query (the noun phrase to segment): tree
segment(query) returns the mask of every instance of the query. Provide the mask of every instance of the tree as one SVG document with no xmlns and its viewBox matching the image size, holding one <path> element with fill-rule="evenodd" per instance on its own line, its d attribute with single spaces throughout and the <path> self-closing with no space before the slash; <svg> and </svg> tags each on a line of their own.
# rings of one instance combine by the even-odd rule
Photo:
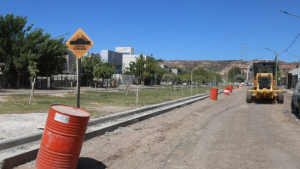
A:
<svg viewBox="0 0 300 169">
<path fill-rule="evenodd" d="M 241 72 L 240 68 L 236 67 L 232 67 L 228 72 L 227 76 L 229 81 L 232 82 L 234 82 L 234 79 L 235 75 L 240 74 L 241 74 Z"/>
<path fill-rule="evenodd" d="M 152 82 L 150 83 L 153 84 L 153 79 L 156 78 L 154 77 L 158 75 L 162 68 L 159 66 L 157 61 L 152 57 L 147 57 L 145 67 L 146 67 L 145 70 L 145 80 L 148 79 Z"/>
<path fill-rule="evenodd" d="M 137 57 L 136 56 L 136 60 L 135 62 L 131 62 L 129 65 L 129 73 L 133 75 L 138 78 L 138 84 L 140 80 L 143 80 L 143 82 L 145 81 L 146 73 L 145 74 L 146 66 L 146 60 L 143 54 L 142 54 Z"/>
<path fill-rule="evenodd" d="M 235 82 L 239 82 L 238 83 L 244 82 L 245 78 L 243 74 L 238 74 L 234 76 L 234 77 Z"/>
<path fill-rule="evenodd" d="M 101 60 L 101 57 L 90 57 L 86 56 L 82 58 L 81 67 L 81 72 L 86 76 L 88 80 L 92 80 L 94 77 L 94 69 L 96 65 L 101 65 L 103 64 Z"/>
<path fill-rule="evenodd" d="M 64 56 L 66 53 L 66 48 L 63 38 L 59 39 L 50 39 L 51 35 L 47 33 L 45 35 L 42 29 L 35 29 L 31 31 L 33 24 L 26 27 L 25 26 L 27 23 L 27 17 L 16 16 L 16 18 L 13 14 L 9 14 L 4 17 L 0 14 L 0 58 L 0 62 L 4 63 L 4 67 L 3 71 L 4 77 L 4 85 L 6 86 L 9 79 L 9 74 L 13 74 L 17 76 L 17 81 L 16 86 L 20 88 L 20 80 L 22 75 L 30 73 L 30 80 L 38 73 L 42 75 L 48 75 L 55 70 L 59 70 L 63 67 L 62 63 L 66 62 Z"/>
<path fill-rule="evenodd" d="M 30 79 L 33 79 L 33 76 L 36 76 L 36 73 L 38 73 L 37 64 L 39 61 L 39 56 L 38 51 L 39 45 L 45 41 L 45 39 L 51 37 L 48 33 L 45 37 L 43 34 L 43 30 L 41 29 L 35 29 L 35 30 L 27 34 L 22 37 L 20 37 L 20 42 L 19 40 L 20 46 L 16 47 L 16 51 L 20 50 L 19 51 L 19 53 L 14 56 L 13 63 L 17 73 L 17 87 L 20 87 L 20 83 L 21 77 L 24 74 L 29 70 L 30 70 L 29 73 L 34 73 L 30 75 Z M 30 64 L 30 68 L 29 67 Z"/>
<path fill-rule="evenodd" d="M 65 55 L 67 54 L 67 47 L 66 47 L 64 38 L 56 39 L 51 39 L 49 35 L 50 34 L 45 34 L 46 38 L 45 41 L 38 45 L 38 53 L 37 51 L 38 57 L 38 65 L 37 65 L 39 72 L 40 75 L 48 75 L 54 72 L 54 71 L 61 72 L 66 61 Z"/>
<path fill-rule="evenodd" d="M 109 63 L 104 63 L 102 64 L 101 63 L 97 64 L 94 68 L 93 73 L 94 77 L 98 78 L 99 79 L 106 79 L 111 78 L 111 77 L 115 72 L 116 71 L 114 67 Z M 106 86 L 108 86 L 107 84 Z"/>
<path fill-rule="evenodd" d="M 4 57 L 1 57 L 1 61 L 0 62 L 4 63 L 3 76 L 4 74 L 4 86 L 7 86 L 9 74 L 12 68 L 13 68 L 14 62 L 17 64 L 21 62 L 26 62 L 24 57 L 21 58 L 23 59 L 15 59 L 20 56 L 21 50 L 21 49 L 24 45 L 24 39 L 26 32 L 30 31 L 33 25 L 30 25 L 25 28 L 25 26 L 27 23 L 27 17 L 16 16 L 16 17 L 12 14 L 7 14 L 5 17 L 1 15 L 0 16 L 0 47 Z"/>
<path fill-rule="evenodd" d="M 142 80 L 144 85 L 146 81 L 149 82 L 151 83 L 149 84 L 153 84 L 153 79 L 161 79 L 165 73 L 166 73 L 164 69 L 160 67 L 158 62 L 152 57 L 147 57 L 142 54 L 137 57 L 135 62 L 131 62 L 129 65 L 129 67 L 126 73 L 129 74 L 133 75 L 138 79 L 138 83 L 140 83 Z"/>
<path fill-rule="evenodd" d="M 181 82 L 187 82 L 191 80 L 191 73 L 189 72 L 185 72 L 187 71 L 183 72 L 180 76 Z"/>
</svg>

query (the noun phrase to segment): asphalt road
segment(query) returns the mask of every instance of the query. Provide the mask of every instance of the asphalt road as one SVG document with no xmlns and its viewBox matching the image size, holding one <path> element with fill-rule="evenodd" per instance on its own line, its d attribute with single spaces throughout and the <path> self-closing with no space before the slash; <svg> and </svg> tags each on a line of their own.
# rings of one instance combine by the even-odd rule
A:
<svg viewBox="0 0 300 169">
<path fill-rule="evenodd" d="M 290 111 L 290 104 L 291 94 L 286 92 L 284 104 L 257 103 L 247 104 L 245 100 L 246 88 L 234 90 L 231 96 L 219 95 L 217 102 L 207 99 L 155 117 L 127 127 L 122 128 L 85 142 L 82 149 L 77 168 L 102 169 L 106 168 L 115 169 L 119 168 L 126 169 L 193 169 L 218 168 L 222 169 L 253 168 L 257 169 L 264 168 L 280 169 L 284 168 L 295 169 L 300 169 L 300 122 Z M 34 161 L 18 167 L 19 169 L 30 168 L 34 168 Z"/>
</svg>

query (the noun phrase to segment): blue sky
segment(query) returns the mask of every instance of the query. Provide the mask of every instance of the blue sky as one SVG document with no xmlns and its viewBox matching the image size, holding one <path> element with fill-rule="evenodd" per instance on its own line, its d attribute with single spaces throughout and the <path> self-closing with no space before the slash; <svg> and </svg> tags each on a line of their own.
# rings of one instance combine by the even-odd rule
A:
<svg viewBox="0 0 300 169">
<path fill-rule="evenodd" d="M 28 17 L 28 23 L 33 23 L 35 28 L 41 28 L 55 37 L 70 32 L 65 38 L 69 39 L 80 27 L 93 40 L 94 46 L 88 51 L 96 53 L 106 49 L 113 50 L 117 47 L 134 47 L 136 54 L 153 55 L 156 59 L 173 60 L 234 60 L 241 59 L 241 44 L 247 44 L 246 59 L 243 47 L 243 59 L 249 60 L 256 59 L 274 59 L 275 53 L 264 49 L 267 47 L 280 53 L 287 48 L 300 32 L 300 18 L 294 17 L 278 11 L 283 10 L 293 14 L 300 15 L 300 0 L 294 0 L 126 0 L 91 0 L 87 1 L 69 0 L 53 0 L 49 1 L 35 0 L 2 0 L 0 7 L 1 14 L 5 15 L 11 13 Z M 279 55 L 277 59 L 287 62 L 300 61 L 300 36 L 295 43 L 287 51 L 292 54 L 284 53 Z"/>
</svg>

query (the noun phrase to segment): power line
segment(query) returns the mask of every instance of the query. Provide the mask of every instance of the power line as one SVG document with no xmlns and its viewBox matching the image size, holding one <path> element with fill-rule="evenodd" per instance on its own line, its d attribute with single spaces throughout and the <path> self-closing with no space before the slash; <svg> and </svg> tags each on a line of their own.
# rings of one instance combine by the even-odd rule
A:
<svg viewBox="0 0 300 169">
<path fill-rule="evenodd" d="M 293 45 L 300 35 L 299 33 L 297 36 L 291 44 L 282 52 L 277 55 L 279 55 L 285 52 L 288 52 L 288 49 Z"/>
<path fill-rule="evenodd" d="M 287 51 L 286 50 L 287 53 L 295 57 L 296 57 L 300 58 L 300 56 L 298 56 Z"/>
<path fill-rule="evenodd" d="M 242 51 L 238 50 L 240 51 L 231 51 L 225 52 L 227 51 L 215 53 L 205 54 L 198 55 L 197 57 L 208 56 L 215 55 L 226 54 L 235 53 L 239 53 Z M 256 48 L 248 48 L 247 51 L 257 50 L 261 49 L 265 49 L 265 47 L 258 47 Z M 276 45 L 268 46 L 268 48 L 272 47 L 281 46 L 285 45 L 290 44 L 291 47 L 292 44 L 288 43 L 284 43 L 286 44 L 280 44 Z M 300 42 L 295 42 L 296 40 L 296 38 L 293 42 L 293 45 L 295 43 L 300 43 Z M 298 37 L 300 35 L 299 33 Z M 284 51 L 285 53 L 285 50 Z"/>
<path fill-rule="evenodd" d="M 54 37 L 53 39 L 64 36 L 68 34 L 70 34 L 70 32 L 68 32 L 68 33 Z"/>
</svg>

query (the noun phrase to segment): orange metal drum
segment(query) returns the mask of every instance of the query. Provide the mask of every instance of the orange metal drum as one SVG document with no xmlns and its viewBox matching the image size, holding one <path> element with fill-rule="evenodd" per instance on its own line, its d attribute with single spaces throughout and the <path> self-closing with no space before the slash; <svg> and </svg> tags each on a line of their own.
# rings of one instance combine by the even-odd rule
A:
<svg viewBox="0 0 300 169">
<path fill-rule="evenodd" d="M 211 100 L 217 100 L 218 91 L 219 90 L 215 88 L 211 88 L 210 97 Z"/>
<path fill-rule="evenodd" d="M 232 93 L 233 87 L 233 85 L 230 85 L 229 88 L 230 88 L 229 92 Z"/>
<path fill-rule="evenodd" d="M 225 95 L 229 95 L 229 92 L 230 88 L 229 87 L 225 87 L 224 89 L 224 93 Z"/>
<path fill-rule="evenodd" d="M 78 160 L 84 139 L 86 130 L 88 123 L 90 115 L 88 112 L 79 108 L 65 105 L 51 105 L 49 111 L 45 128 L 41 142 L 35 165 L 37 169 L 75 169 L 77 165 Z"/>
</svg>

